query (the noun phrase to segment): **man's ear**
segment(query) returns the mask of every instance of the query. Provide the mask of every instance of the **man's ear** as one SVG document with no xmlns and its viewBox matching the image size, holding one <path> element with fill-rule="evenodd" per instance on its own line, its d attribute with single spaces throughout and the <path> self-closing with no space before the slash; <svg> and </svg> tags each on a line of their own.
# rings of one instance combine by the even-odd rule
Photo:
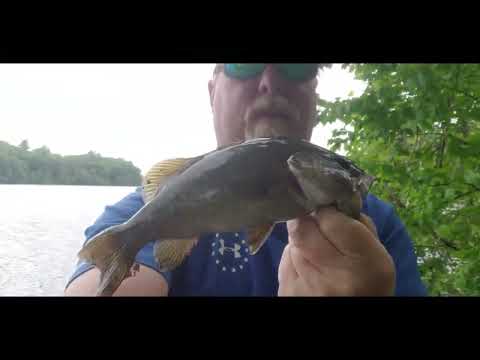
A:
<svg viewBox="0 0 480 360">
<path fill-rule="evenodd" d="M 213 111 L 213 105 L 215 93 L 215 81 L 214 79 L 210 79 L 208 83 L 208 87 L 210 99 L 210 104 Z"/>
</svg>

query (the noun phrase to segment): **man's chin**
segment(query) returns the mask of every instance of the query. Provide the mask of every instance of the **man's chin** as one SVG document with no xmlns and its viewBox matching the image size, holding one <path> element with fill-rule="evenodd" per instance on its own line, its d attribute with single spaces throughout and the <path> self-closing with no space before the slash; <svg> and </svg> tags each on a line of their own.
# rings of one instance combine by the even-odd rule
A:
<svg viewBox="0 0 480 360">
<path fill-rule="evenodd" d="M 281 136 L 296 137 L 301 138 L 297 131 L 294 131 L 289 121 L 285 119 L 273 119 L 269 118 L 265 119 L 262 118 L 248 124 L 245 131 L 245 137 L 248 141 L 248 139 L 264 137 L 276 137 Z"/>
<path fill-rule="evenodd" d="M 256 138 L 265 137 L 271 137 L 284 136 L 301 139 L 306 139 L 307 137 L 303 132 L 296 129 L 288 119 L 281 119 L 283 118 L 276 119 L 267 118 L 263 119 L 258 119 L 258 120 L 248 124 L 245 130 L 245 140 Z"/>
</svg>

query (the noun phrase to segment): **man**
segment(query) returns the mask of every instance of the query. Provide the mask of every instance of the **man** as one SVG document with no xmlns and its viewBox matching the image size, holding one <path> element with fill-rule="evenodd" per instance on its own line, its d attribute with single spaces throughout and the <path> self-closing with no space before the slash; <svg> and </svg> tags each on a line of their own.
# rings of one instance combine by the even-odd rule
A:
<svg viewBox="0 0 480 360">
<path fill-rule="evenodd" d="M 256 255 L 250 257 L 243 233 L 207 234 L 201 237 L 189 256 L 181 266 L 171 272 L 159 272 L 153 256 L 153 240 L 138 253 L 131 275 L 123 281 L 113 296 L 180 296 L 184 295 L 249 296 L 407 296 L 426 295 L 426 290 L 421 282 L 411 239 L 391 206 L 371 195 L 364 199 L 361 221 L 352 220 L 332 207 L 323 209 L 314 214 L 277 225 L 264 245 Z M 222 146 L 254 137 L 280 135 L 307 139 L 311 138 L 316 116 L 316 91 L 318 66 L 306 64 L 218 64 L 208 85 L 214 125 L 218 146 Z M 87 241 L 103 229 L 126 221 L 144 205 L 139 189 L 114 205 L 108 207 L 96 222 L 86 230 Z M 98 283 L 99 271 L 89 264 L 80 263 L 68 284 L 65 293 L 70 296 L 94 294 Z"/>
</svg>

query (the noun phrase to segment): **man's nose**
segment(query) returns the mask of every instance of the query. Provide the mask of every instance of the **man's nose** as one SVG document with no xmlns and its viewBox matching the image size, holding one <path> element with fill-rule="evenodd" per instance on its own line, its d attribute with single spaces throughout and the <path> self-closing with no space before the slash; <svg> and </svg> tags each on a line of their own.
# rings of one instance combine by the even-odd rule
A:
<svg viewBox="0 0 480 360">
<path fill-rule="evenodd" d="M 281 92 L 284 80 L 281 77 L 281 76 L 275 68 L 275 67 L 270 64 L 268 64 L 263 72 L 260 77 L 259 85 L 259 93 L 265 95 L 273 95 L 277 94 Z"/>
</svg>

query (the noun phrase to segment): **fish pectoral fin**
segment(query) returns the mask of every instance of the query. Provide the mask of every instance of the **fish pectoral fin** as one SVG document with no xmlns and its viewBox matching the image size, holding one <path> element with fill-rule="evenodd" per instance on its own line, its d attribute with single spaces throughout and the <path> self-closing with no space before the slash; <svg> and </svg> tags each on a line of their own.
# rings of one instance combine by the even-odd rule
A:
<svg viewBox="0 0 480 360">
<path fill-rule="evenodd" d="M 268 238 L 272 231 L 275 225 L 274 223 L 269 223 L 267 224 L 263 224 L 254 228 L 249 229 L 246 234 L 247 238 L 247 241 L 249 245 L 249 251 L 251 255 L 255 255 L 260 249 Z"/>
<path fill-rule="evenodd" d="M 150 202 L 157 194 L 159 189 L 167 178 L 177 173 L 189 163 L 196 158 L 175 158 L 162 161 L 155 164 L 146 174 L 143 179 L 143 198 L 145 203 Z"/>
<path fill-rule="evenodd" d="M 184 239 L 161 239 L 156 241 L 154 245 L 154 255 L 157 262 L 159 266 L 160 271 L 164 272 L 167 271 L 171 271 L 178 267 L 185 259 L 190 253 L 198 241 L 198 238 L 188 238 Z"/>
</svg>

